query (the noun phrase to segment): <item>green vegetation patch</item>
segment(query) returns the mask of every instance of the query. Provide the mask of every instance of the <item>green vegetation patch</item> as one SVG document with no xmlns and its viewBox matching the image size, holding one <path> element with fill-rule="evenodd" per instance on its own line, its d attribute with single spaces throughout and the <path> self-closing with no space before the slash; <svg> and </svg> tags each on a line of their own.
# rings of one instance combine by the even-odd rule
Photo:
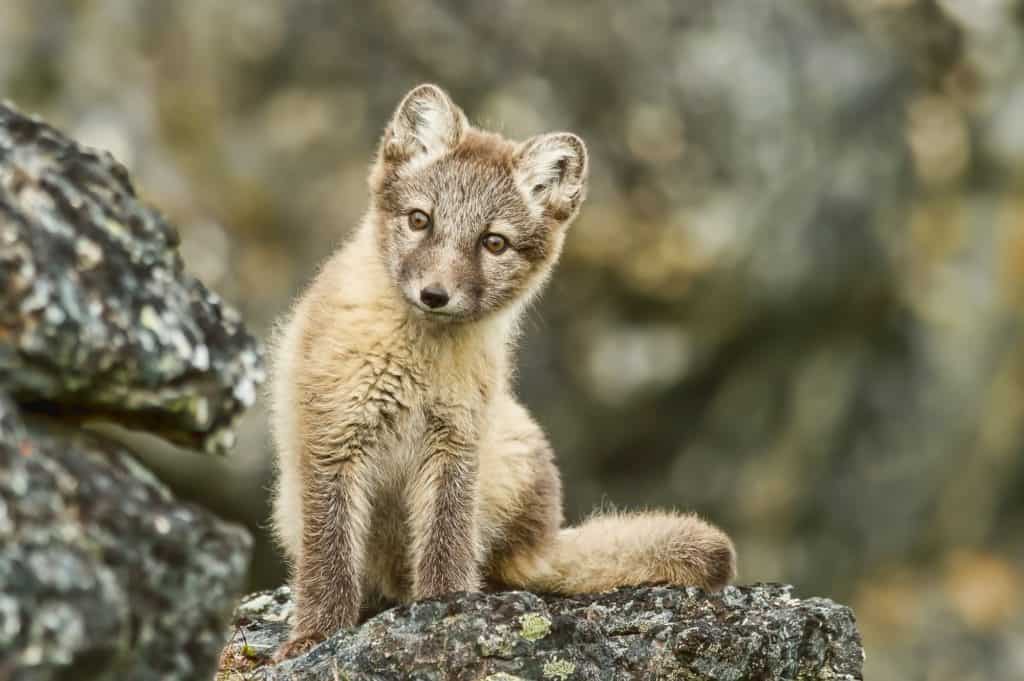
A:
<svg viewBox="0 0 1024 681">
<path fill-rule="evenodd" d="M 549 634 L 551 629 L 551 622 L 547 617 L 534 613 L 527 613 L 519 617 L 520 627 L 520 635 L 527 640 L 531 641 L 535 641 L 543 638 Z"/>
</svg>

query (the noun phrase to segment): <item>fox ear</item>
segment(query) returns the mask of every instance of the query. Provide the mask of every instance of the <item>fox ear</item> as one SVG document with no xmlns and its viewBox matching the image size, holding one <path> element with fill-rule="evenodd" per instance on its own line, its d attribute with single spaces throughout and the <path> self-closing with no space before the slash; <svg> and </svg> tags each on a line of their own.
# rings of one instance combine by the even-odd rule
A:
<svg viewBox="0 0 1024 681">
<path fill-rule="evenodd" d="M 467 125 L 465 116 L 444 91 L 435 85 L 425 84 L 415 88 L 407 94 L 398 107 L 385 132 L 382 142 L 381 155 L 384 161 L 402 163 L 417 159 L 430 159 L 442 154 L 458 144 Z"/>
<path fill-rule="evenodd" d="M 585 196 L 588 168 L 587 148 L 581 138 L 571 133 L 551 133 L 534 137 L 522 144 L 517 152 L 515 178 L 531 205 L 559 222 L 567 222 L 575 216 Z"/>
</svg>

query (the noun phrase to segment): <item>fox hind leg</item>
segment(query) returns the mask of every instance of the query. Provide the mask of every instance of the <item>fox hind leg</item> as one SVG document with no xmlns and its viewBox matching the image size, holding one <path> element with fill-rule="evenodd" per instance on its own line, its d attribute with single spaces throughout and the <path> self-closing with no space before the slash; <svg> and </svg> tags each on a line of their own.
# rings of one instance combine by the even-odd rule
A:
<svg viewBox="0 0 1024 681">
<path fill-rule="evenodd" d="M 539 426 L 535 424 L 523 407 L 510 400 L 500 407 L 500 418 L 491 421 L 496 424 L 485 441 L 480 453 L 481 505 L 481 529 L 486 549 L 483 573 L 488 588 L 543 588 L 543 575 L 548 573 L 547 558 L 563 521 L 561 481 L 550 446 Z"/>
</svg>

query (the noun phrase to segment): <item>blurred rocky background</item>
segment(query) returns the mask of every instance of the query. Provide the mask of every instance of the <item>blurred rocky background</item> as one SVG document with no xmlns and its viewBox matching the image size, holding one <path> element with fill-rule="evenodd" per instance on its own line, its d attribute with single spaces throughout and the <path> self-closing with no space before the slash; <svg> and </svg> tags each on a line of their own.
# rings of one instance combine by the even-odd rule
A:
<svg viewBox="0 0 1024 681">
<path fill-rule="evenodd" d="M 365 174 L 379 133 L 402 93 L 423 80 L 444 85 L 477 123 L 520 137 L 552 129 L 572 129 L 587 139 L 593 158 L 591 195 L 548 293 L 530 316 L 521 358 L 520 391 L 554 441 L 566 476 L 569 516 L 578 518 L 599 505 L 671 505 L 699 510 L 735 535 L 743 581 L 778 580 L 794 583 L 800 596 L 827 595 L 852 605 L 866 642 L 866 679 L 1024 679 L 1024 3 L 1016 0 L 714 0 L 534 3 L 248 1 L 5 0 L 0 7 L 0 95 L 44 116 L 84 142 L 109 150 L 129 168 L 143 195 L 181 228 L 183 259 L 194 274 L 226 297 L 262 336 L 366 206 Z M 271 462 L 264 412 L 257 407 L 245 416 L 236 455 L 222 460 L 170 451 L 155 440 L 136 443 L 177 491 L 251 527 L 259 536 L 251 587 L 276 586 L 284 573 L 265 531 Z"/>
</svg>

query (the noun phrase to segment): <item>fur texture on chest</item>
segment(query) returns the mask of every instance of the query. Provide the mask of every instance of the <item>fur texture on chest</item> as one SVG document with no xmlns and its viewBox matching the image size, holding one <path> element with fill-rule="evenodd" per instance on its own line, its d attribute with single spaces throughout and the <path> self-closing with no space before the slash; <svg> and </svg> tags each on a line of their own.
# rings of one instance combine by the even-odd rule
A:
<svg viewBox="0 0 1024 681">
<path fill-rule="evenodd" d="M 361 238 L 357 237 L 340 255 L 327 263 L 305 299 L 301 327 L 290 329 L 300 357 L 291 368 L 297 393 L 306 404 L 304 422 L 295 424 L 310 442 L 322 444 L 326 455 L 338 440 L 339 433 L 320 432 L 329 424 L 345 423 L 358 424 L 367 443 L 365 449 L 385 467 L 414 463 L 416 447 L 430 441 L 440 429 L 454 429 L 468 438 L 480 437 L 492 398 L 507 387 L 510 328 L 506 317 L 498 316 L 472 324 L 423 324 L 397 296 Z M 357 433 L 347 432 L 345 437 L 358 437 Z"/>
</svg>

